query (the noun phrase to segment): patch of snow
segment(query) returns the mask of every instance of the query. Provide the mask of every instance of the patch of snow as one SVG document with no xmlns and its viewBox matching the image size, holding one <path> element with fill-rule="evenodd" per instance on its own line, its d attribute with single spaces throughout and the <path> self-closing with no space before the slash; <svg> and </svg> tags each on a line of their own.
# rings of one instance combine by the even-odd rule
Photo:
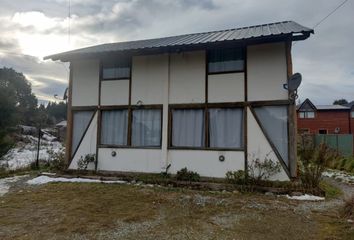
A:
<svg viewBox="0 0 354 240">
<path fill-rule="evenodd" d="M 15 147 L 2 157 L 0 161 L 0 166 L 1 166 L 9 170 L 14 170 L 24 168 L 30 166 L 30 164 L 36 160 L 37 152 L 37 144 L 38 138 L 28 135 L 22 135 L 23 141 L 18 142 Z M 50 139 L 56 138 L 48 134 L 44 134 L 47 139 L 41 139 L 39 155 L 39 159 L 43 161 L 52 161 L 52 154 L 60 152 L 64 150 L 63 146 L 60 142 L 56 141 L 51 141 L 45 140 Z"/>
<path fill-rule="evenodd" d="M 322 176 L 332 178 L 341 182 L 352 184 L 354 184 L 354 175 L 349 174 L 345 172 L 337 170 L 327 170 L 322 173 Z"/>
<path fill-rule="evenodd" d="M 326 199 L 323 197 L 322 197 L 306 194 L 303 195 L 299 196 L 294 196 L 284 195 L 289 199 L 295 200 L 308 201 L 322 201 Z"/>
<path fill-rule="evenodd" d="M 27 175 L 23 175 L 21 176 L 17 176 L 5 178 L 0 179 L 0 197 L 7 193 L 9 191 L 10 187 L 10 183 L 12 183 L 16 182 L 22 178 L 27 177 L 29 176 Z"/>
<path fill-rule="evenodd" d="M 47 176 L 40 176 L 33 179 L 27 181 L 27 184 L 34 185 L 39 185 L 54 182 L 61 182 L 80 183 L 105 183 L 110 184 L 115 183 L 119 184 L 128 183 L 125 181 L 118 180 L 114 181 L 107 181 L 95 179 L 77 178 L 65 178 L 61 177 L 55 178 Z"/>
</svg>

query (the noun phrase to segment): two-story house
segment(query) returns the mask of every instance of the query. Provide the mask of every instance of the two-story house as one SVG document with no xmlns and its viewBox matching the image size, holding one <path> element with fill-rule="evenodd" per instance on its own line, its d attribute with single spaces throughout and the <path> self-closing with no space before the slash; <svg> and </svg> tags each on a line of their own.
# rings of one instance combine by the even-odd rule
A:
<svg viewBox="0 0 354 240">
<path fill-rule="evenodd" d="M 70 63 L 67 156 L 70 169 L 77 169 L 78 160 L 88 154 L 95 154 L 96 162 L 88 167 L 93 170 L 104 171 L 157 173 L 167 170 L 173 174 L 184 167 L 197 172 L 203 176 L 224 178 L 227 171 L 245 170 L 252 160 L 268 158 L 281 164 L 283 170 L 273 179 L 286 180 L 296 175 L 296 107 L 284 85 L 292 74 L 291 48 L 292 42 L 307 39 L 314 31 L 291 21 L 273 23 L 233 29 L 135 41 L 104 44 L 52 55 L 45 58 Z"/>
</svg>

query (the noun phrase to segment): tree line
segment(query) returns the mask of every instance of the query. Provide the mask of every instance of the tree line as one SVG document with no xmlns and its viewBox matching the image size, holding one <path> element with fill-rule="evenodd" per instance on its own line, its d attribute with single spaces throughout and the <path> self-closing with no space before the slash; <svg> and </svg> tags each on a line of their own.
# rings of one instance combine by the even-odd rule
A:
<svg viewBox="0 0 354 240">
<path fill-rule="evenodd" d="M 16 72 L 14 69 L 5 67 L 0 69 L 0 156 L 6 152 L 14 141 L 11 138 L 11 134 L 16 126 L 20 124 L 25 125 L 39 127 L 37 126 L 46 127 L 51 126 L 60 121 L 66 119 L 66 103 L 62 102 L 58 103 L 54 102 L 49 102 L 46 106 L 43 104 L 38 105 L 38 100 L 32 91 L 31 84 L 22 73 Z"/>
</svg>

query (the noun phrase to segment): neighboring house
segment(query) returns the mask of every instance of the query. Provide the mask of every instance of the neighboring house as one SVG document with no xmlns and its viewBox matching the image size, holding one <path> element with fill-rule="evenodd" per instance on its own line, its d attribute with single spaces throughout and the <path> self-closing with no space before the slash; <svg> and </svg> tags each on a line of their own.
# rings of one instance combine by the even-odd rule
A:
<svg viewBox="0 0 354 240">
<path fill-rule="evenodd" d="M 298 106 L 297 111 L 297 119 L 298 133 L 321 134 L 352 134 L 354 130 L 354 119 L 353 108 L 348 106 L 336 105 L 315 105 L 307 98 L 302 104 Z"/>
<path fill-rule="evenodd" d="M 245 170 L 252 160 L 258 158 L 262 160 L 267 157 L 282 164 L 282 170 L 274 179 L 285 180 L 296 175 L 295 113 L 296 109 L 293 101 L 289 100 L 289 93 L 283 86 L 292 74 L 291 49 L 292 41 L 307 39 L 313 31 L 294 22 L 288 21 L 234 29 L 145 40 L 104 44 L 49 56 L 45 59 L 59 60 L 70 63 L 68 131 L 67 151 L 70 169 L 76 169 L 78 160 L 88 154 L 96 154 L 97 162 L 88 167 L 99 171 L 142 172 L 158 173 L 167 170 L 173 174 L 185 167 L 204 176 L 224 178 L 227 171 Z"/>
<path fill-rule="evenodd" d="M 66 137 L 67 126 L 67 122 L 68 121 L 64 120 L 60 122 L 55 125 L 56 133 L 57 138 L 61 141 L 65 141 Z"/>
<path fill-rule="evenodd" d="M 350 108 L 350 119 L 351 133 L 354 133 L 354 101 L 351 101 L 351 102 L 345 105 L 346 106 Z"/>
</svg>

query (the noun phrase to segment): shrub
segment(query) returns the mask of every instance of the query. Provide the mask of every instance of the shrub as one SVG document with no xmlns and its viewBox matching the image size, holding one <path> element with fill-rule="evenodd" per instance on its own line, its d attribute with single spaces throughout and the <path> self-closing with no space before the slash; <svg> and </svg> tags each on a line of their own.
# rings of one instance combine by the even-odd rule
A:
<svg viewBox="0 0 354 240">
<path fill-rule="evenodd" d="M 62 171 L 66 170 L 67 165 L 66 167 L 65 157 L 65 153 L 64 151 L 60 151 L 56 153 L 52 152 L 51 155 L 51 161 L 49 163 L 49 169 L 53 171 Z"/>
<path fill-rule="evenodd" d="M 353 218 L 354 216 L 354 195 L 351 196 L 344 199 L 344 205 L 342 210 L 343 212 L 343 216 L 346 218 Z"/>
<path fill-rule="evenodd" d="M 86 157 L 81 156 L 77 163 L 78 169 L 79 170 L 87 170 L 87 168 L 90 163 L 94 163 L 95 161 L 95 154 L 88 154 L 86 155 L 84 156 Z"/>
<path fill-rule="evenodd" d="M 246 176 L 245 171 L 241 170 L 237 170 L 239 171 L 228 171 L 226 174 L 226 179 L 229 183 L 240 184 L 245 184 L 246 182 Z"/>
<path fill-rule="evenodd" d="M 185 167 L 178 171 L 176 175 L 177 180 L 186 181 L 188 181 L 195 182 L 200 180 L 200 175 L 196 172 L 190 171 Z"/>
<path fill-rule="evenodd" d="M 253 160 L 249 162 L 248 169 L 248 175 L 251 181 L 258 183 L 261 181 L 263 181 L 267 180 L 271 177 L 280 172 L 281 168 L 281 166 L 279 162 L 273 162 L 267 155 L 263 161 L 262 160 L 261 162 L 259 158 L 253 159 Z"/>
<path fill-rule="evenodd" d="M 328 164 L 333 157 L 335 157 L 335 153 L 331 150 L 324 144 L 322 144 L 318 147 L 314 148 L 304 148 L 299 151 L 299 158 L 300 156 L 299 167 L 300 178 L 302 183 L 305 187 L 313 188 L 317 188 L 321 179 L 322 174 Z"/>
</svg>

